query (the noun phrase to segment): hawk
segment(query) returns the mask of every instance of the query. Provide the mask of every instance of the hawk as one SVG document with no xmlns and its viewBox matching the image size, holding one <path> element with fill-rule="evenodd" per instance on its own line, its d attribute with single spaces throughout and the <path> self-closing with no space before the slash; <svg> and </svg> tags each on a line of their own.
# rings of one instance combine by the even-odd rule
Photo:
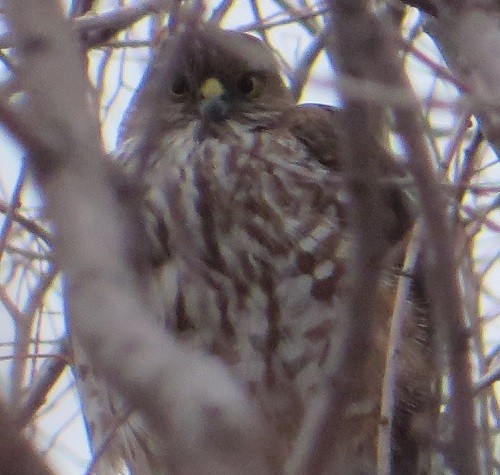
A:
<svg viewBox="0 0 500 475">
<path fill-rule="evenodd" d="M 320 397 L 336 368 L 349 319 L 345 317 L 347 297 L 353 284 L 348 277 L 352 237 L 346 218 L 350 198 L 342 181 L 343 163 L 339 156 L 337 118 L 343 111 L 315 105 L 297 106 L 284 82 L 272 50 L 254 36 L 207 26 L 189 29 L 161 40 L 122 125 L 119 154 L 126 170 L 142 182 L 147 192 L 140 204 L 147 241 L 147 265 L 153 277 L 147 294 L 164 329 L 186 344 L 218 357 L 245 388 L 277 433 L 290 454 L 305 428 L 314 401 Z M 129 414 L 116 395 L 109 394 L 83 363 L 78 370 L 84 386 L 84 403 L 99 473 L 118 472 L 122 460 L 134 474 L 176 473 L 155 459 L 155 444 L 139 414 Z M 396 250 L 413 222 L 404 191 L 386 183 L 381 192 L 386 229 L 385 244 L 389 262 L 376 294 L 381 304 L 374 310 L 375 331 L 381 333 L 379 354 L 373 355 L 373 374 L 382 375 L 394 286 L 394 270 L 399 263 Z M 427 389 L 425 343 L 425 328 L 416 323 L 408 332 L 408 357 L 402 355 L 401 395 L 404 414 L 415 411 Z M 395 161 L 382 147 L 371 156 L 389 178 L 401 175 Z M 373 393 L 380 394 L 380 378 L 375 378 Z M 397 429 L 406 432 L 406 418 Z M 368 456 L 361 447 L 359 458 Z"/>
</svg>

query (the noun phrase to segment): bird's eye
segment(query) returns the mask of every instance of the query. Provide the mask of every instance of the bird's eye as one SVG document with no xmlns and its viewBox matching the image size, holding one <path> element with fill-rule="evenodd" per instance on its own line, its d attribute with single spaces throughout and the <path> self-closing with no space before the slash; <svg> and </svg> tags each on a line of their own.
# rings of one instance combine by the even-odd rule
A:
<svg viewBox="0 0 500 475">
<path fill-rule="evenodd" d="M 246 73 L 241 76 L 238 80 L 237 84 L 237 88 L 240 93 L 246 97 L 251 99 L 255 99 L 261 95 L 263 91 L 264 85 L 264 76 L 254 73 Z"/>
<path fill-rule="evenodd" d="M 180 75 L 176 76 L 172 84 L 171 89 L 173 95 L 179 98 L 181 98 L 187 94 L 189 94 L 188 93 L 190 89 L 189 83 L 187 77 L 184 75 Z"/>
</svg>

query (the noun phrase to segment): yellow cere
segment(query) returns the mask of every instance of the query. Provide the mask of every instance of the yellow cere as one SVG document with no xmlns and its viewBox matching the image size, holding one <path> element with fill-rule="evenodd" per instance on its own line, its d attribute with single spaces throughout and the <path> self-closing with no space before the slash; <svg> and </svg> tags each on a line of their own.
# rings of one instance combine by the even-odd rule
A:
<svg viewBox="0 0 500 475">
<path fill-rule="evenodd" d="M 204 98 L 210 98 L 220 96 L 225 92 L 224 88 L 220 81 L 217 78 L 211 77 L 204 81 L 200 89 L 201 93 Z"/>
</svg>

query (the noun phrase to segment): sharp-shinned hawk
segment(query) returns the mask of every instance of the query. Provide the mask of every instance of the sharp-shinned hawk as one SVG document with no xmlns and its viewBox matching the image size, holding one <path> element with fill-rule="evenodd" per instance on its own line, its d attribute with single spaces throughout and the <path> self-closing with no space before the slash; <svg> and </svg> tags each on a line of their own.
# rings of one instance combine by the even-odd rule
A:
<svg viewBox="0 0 500 475">
<path fill-rule="evenodd" d="M 290 451 L 303 428 L 314 400 L 321 395 L 337 367 L 346 327 L 347 297 L 353 284 L 347 276 L 353 234 L 346 219 L 350 196 L 343 180 L 343 161 L 339 159 L 337 117 L 343 111 L 314 105 L 297 106 L 283 80 L 272 50 L 253 36 L 207 26 L 185 31 L 160 42 L 122 127 L 119 151 L 127 170 L 141 178 L 147 189 L 143 206 L 144 227 L 149 238 L 149 265 L 154 275 L 151 293 L 157 316 L 177 339 L 220 358 L 243 385 Z M 99 455 L 98 468 L 111 461 L 115 474 L 122 458 L 134 473 L 176 473 L 155 463 L 155 448 L 139 415 L 128 416 L 118 402 L 105 402 L 106 396 L 99 384 L 86 395 L 87 412 L 92 405 L 96 420 L 88 421 L 95 450 L 112 430 L 116 433 Z M 413 222 L 404 193 L 390 182 L 401 173 L 391 155 L 382 148 L 365 160 L 376 160 L 388 179 L 381 190 L 387 255 L 400 243 Z M 426 329 L 417 325 L 409 331 L 408 356 L 402 355 L 401 395 L 409 413 L 418 405 L 429 381 L 419 374 L 427 364 L 424 345 Z M 373 371 L 382 374 L 395 280 L 393 271 L 384 272 L 377 293 L 381 305 L 374 309 L 374 331 L 380 333 L 380 354 L 374 356 Z M 388 266 L 399 264 L 396 257 Z"/>
</svg>

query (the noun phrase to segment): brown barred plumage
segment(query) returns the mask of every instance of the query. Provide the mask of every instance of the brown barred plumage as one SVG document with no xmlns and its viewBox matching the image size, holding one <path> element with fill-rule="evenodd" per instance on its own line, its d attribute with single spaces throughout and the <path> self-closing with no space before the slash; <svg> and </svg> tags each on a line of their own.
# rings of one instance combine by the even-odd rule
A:
<svg viewBox="0 0 500 475">
<path fill-rule="evenodd" d="M 348 199 L 336 146 L 335 112 L 316 106 L 297 107 L 282 82 L 276 62 L 267 47 L 251 36 L 208 28 L 187 31 L 161 43 L 124 124 L 120 152 L 128 170 L 141 176 L 148 188 L 144 205 L 144 225 L 151 242 L 150 262 L 154 285 L 150 292 L 158 318 L 164 322 L 167 330 L 186 343 L 221 358 L 254 397 L 291 451 L 315 399 L 321 399 L 327 379 L 335 371 L 348 320 L 345 298 L 352 286 L 347 273 L 352 238 L 345 219 Z M 124 412 L 116 396 L 111 397 L 92 376 L 82 377 L 88 389 L 95 382 L 95 388 L 83 398 L 94 417 L 89 421 L 94 447 L 99 447 L 109 430 L 118 433 L 103 452 L 99 470 L 112 460 L 114 474 L 122 458 L 135 474 L 171 473 L 155 464 L 154 445 L 139 415 L 133 415 L 116 430 L 115 426 Z M 395 276 L 389 274 L 379 283 L 380 306 L 372 312 L 380 342 L 377 354 L 370 355 L 374 374 L 382 375 Z M 401 240 L 412 221 L 402 193 L 395 188 L 386 188 L 387 253 Z M 422 347 L 412 345 L 411 355 L 419 360 L 418 390 L 424 393 L 428 385 L 427 360 Z M 390 157 L 382 149 L 373 155 L 388 176 L 400 173 Z M 373 393 L 379 395 L 381 378 L 375 378 Z"/>
</svg>

